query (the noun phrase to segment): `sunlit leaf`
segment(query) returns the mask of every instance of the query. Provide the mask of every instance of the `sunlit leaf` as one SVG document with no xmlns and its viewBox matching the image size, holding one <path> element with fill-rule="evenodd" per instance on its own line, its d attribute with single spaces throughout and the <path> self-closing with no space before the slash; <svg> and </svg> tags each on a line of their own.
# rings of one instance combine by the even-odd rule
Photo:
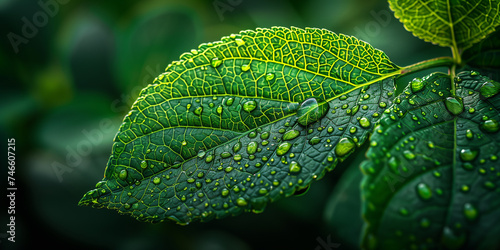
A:
<svg viewBox="0 0 500 250">
<path fill-rule="evenodd" d="M 466 48 L 481 40 L 490 33 L 494 31 L 496 26 L 500 25 L 500 1 L 496 0 L 423 0 L 419 1 L 409 0 L 389 0 L 391 9 L 395 12 L 395 16 L 404 24 L 405 28 L 421 39 L 442 46 L 446 46 L 460 48 Z"/>
<path fill-rule="evenodd" d="M 451 81 L 449 76 L 441 73 L 436 73 L 422 79 L 425 87 L 415 92 L 410 86 L 394 100 L 395 104 L 382 117 L 371 138 L 371 146 L 367 153 L 369 160 L 364 162 L 361 167 L 365 175 L 362 183 L 363 215 L 367 223 L 363 244 L 367 249 L 400 249 L 404 248 L 421 249 L 497 249 L 500 245 L 499 239 L 500 205 L 500 135 L 499 130 L 500 112 L 500 96 L 497 92 L 486 98 L 481 94 L 491 81 L 475 72 L 464 72 L 459 74 L 455 80 L 458 84 L 455 97 L 451 95 Z"/>
<path fill-rule="evenodd" d="M 221 42 L 203 44 L 167 67 L 166 72 L 155 79 L 154 84 L 144 89 L 126 117 L 116 137 L 103 180 L 84 196 L 80 204 L 119 210 L 141 220 L 156 222 L 171 219 L 183 225 L 195 220 L 204 221 L 246 211 L 261 212 L 269 201 L 292 195 L 298 190 L 306 188 L 313 180 L 321 178 L 327 170 L 333 169 L 338 161 L 344 159 L 363 143 L 381 113 L 389 103 L 393 88 L 393 77 L 400 69 L 389 60 L 384 53 L 353 37 L 333 33 L 323 29 L 273 28 L 248 31 L 222 38 Z"/>
</svg>

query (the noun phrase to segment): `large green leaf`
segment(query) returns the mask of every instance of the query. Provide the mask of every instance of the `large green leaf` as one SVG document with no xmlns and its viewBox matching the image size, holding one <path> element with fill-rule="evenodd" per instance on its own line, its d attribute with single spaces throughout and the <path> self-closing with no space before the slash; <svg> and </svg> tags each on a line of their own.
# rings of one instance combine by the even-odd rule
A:
<svg viewBox="0 0 500 250">
<path fill-rule="evenodd" d="M 84 196 L 79 204 L 115 209 L 145 221 L 159 222 L 167 218 L 184 225 L 199 218 L 204 221 L 246 211 L 261 212 L 267 203 L 305 188 L 314 180 L 320 178 L 362 143 L 389 101 L 394 86 L 392 75 L 399 73 L 399 68 L 388 60 L 384 53 L 353 37 L 335 34 L 323 29 L 273 28 L 248 31 L 222 38 L 221 42 L 203 44 L 196 49 L 182 55 L 180 61 L 172 63 L 151 85 L 144 89 L 126 117 L 116 137 L 103 180 Z"/>
<path fill-rule="evenodd" d="M 422 82 L 417 79 L 399 96 L 394 100 L 395 104 L 384 113 L 370 140 L 370 148 L 367 153 L 369 159 L 363 163 L 361 168 L 365 174 L 362 184 L 363 215 L 367 223 L 363 244 L 366 249 L 439 249 L 446 248 L 481 249 L 485 248 L 498 249 L 500 242 L 497 236 L 500 232 L 500 162 L 500 135 L 499 131 L 500 105 L 499 84 L 479 75 L 475 72 L 462 72 L 455 80 L 459 84 L 454 98 L 450 93 L 451 83 L 450 76 L 440 73 L 436 73 L 424 78 Z"/>
<path fill-rule="evenodd" d="M 458 48 L 466 48 L 481 40 L 487 35 L 495 30 L 495 27 L 500 24 L 500 0 L 393 0 L 389 0 L 390 8 L 395 12 L 395 16 L 403 23 L 406 29 L 410 31 L 416 36 L 426 41 L 442 46 L 446 46 Z"/>
</svg>

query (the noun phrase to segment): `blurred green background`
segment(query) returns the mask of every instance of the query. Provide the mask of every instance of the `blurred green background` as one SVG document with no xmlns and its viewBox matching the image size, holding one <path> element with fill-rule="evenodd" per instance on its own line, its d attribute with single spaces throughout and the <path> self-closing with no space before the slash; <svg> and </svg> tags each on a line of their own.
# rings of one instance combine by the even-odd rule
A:
<svg viewBox="0 0 500 250">
<path fill-rule="evenodd" d="M 347 169 L 349 162 L 340 165 L 321 180 L 313 184 L 307 195 L 284 199 L 269 205 L 263 214 L 248 214 L 207 223 L 194 223 L 188 226 L 179 226 L 171 222 L 147 224 L 105 209 L 100 210 L 77 206 L 78 200 L 102 178 L 114 136 L 122 119 L 141 90 L 184 52 L 197 47 L 201 43 L 213 41 L 241 30 L 275 26 L 317 27 L 355 36 L 382 50 L 398 65 L 404 66 L 426 59 L 450 54 L 448 49 L 437 47 L 413 37 L 393 15 L 385 0 L 316 0 L 306 1 L 224 0 L 206 1 L 184 0 L 155 1 L 51 0 L 32 1 L 24 0 L 0 0 L 0 82 L 0 132 L 3 142 L 1 148 L 5 155 L 8 138 L 16 138 L 17 165 L 15 177 L 18 189 L 16 201 L 16 244 L 6 240 L 6 226 L 0 232 L 0 249 L 26 249 L 36 247 L 55 249 L 199 249 L 213 250 L 234 249 L 334 249 L 355 249 L 361 228 L 359 185 L 361 175 L 356 166 Z M 1 175 L 1 188 L 5 191 L 7 170 L 4 166 Z M 1 224 L 8 223 L 6 207 L 0 212 Z M 359 162 L 365 158 L 361 149 L 359 154 L 351 157 L 351 161 Z M 3 204 L 7 204 L 6 195 L 2 195 Z"/>
</svg>

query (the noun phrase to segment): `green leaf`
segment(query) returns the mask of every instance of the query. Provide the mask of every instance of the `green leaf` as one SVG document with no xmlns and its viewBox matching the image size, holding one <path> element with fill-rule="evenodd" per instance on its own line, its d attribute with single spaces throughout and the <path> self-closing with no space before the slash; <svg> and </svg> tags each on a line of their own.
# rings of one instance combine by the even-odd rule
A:
<svg viewBox="0 0 500 250">
<path fill-rule="evenodd" d="M 467 68 L 480 72 L 482 75 L 487 76 L 492 79 L 496 81 L 500 81 L 500 31 L 496 31 L 491 34 L 487 38 L 476 44 L 470 48 L 464 51 L 462 55 L 463 60 L 466 64 Z"/>
<path fill-rule="evenodd" d="M 409 87 L 395 99 L 395 104 L 384 113 L 371 138 L 370 148 L 367 153 L 369 159 L 361 166 L 365 176 L 362 183 L 363 215 L 367 223 L 363 242 L 364 248 L 375 249 L 400 249 L 405 248 L 428 249 L 460 248 L 465 249 L 497 249 L 500 243 L 498 239 L 500 218 L 500 137 L 498 120 L 500 122 L 500 95 L 496 94 L 486 98 L 481 96 L 482 90 L 491 80 L 474 72 L 461 72 L 454 81 L 459 83 L 455 96 L 450 96 L 451 83 L 450 76 L 440 73 L 435 73 L 422 79 L 426 87 L 416 92 Z"/>
<path fill-rule="evenodd" d="M 445 47 L 447 46 L 459 49 L 463 49 L 467 48 L 483 39 L 489 34 L 494 31 L 496 26 L 500 25 L 500 0 L 423 0 L 419 1 L 409 0 L 389 0 L 390 8 L 395 12 L 395 16 L 404 24 L 405 28 L 421 39 Z"/>
<path fill-rule="evenodd" d="M 333 169 L 338 161 L 344 159 L 366 140 L 368 133 L 389 101 L 393 88 L 393 77 L 400 69 L 389 60 L 384 53 L 353 37 L 335 34 L 323 29 L 273 28 L 248 31 L 222 38 L 221 42 L 203 44 L 197 49 L 181 55 L 181 60 L 168 66 L 165 73 L 159 76 L 152 85 L 144 89 L 126 117 L 116 137 L 103 180 L 84 196 L 79 204 L 115 209 L 144 221 L 158 222 L 169 218 L 183 225 L 198 219 L 205 221 L 247 211 L 261 212 L 267 203 L 306 188 L 313 180 L 321 178 L 327 170 Z"/>
</svg>

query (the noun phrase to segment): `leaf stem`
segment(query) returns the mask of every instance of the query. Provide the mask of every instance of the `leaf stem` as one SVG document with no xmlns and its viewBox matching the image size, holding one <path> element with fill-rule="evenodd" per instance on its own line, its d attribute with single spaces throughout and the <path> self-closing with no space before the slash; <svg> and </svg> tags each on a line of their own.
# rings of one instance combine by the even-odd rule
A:
<svg viewBox="0 0 500 250">
<path fill-rule="evenodd" d="M 456 64 L 456 62 L 454 58 L 448 57 L 440 57 L 428 60 L 427 60 L 411 65 L 404 67 L 400 70 L 400 74 L 402 75 L 416 72 L 430 68 L 436 67 L 445 66 L 449 67 Z"/>
</svg>

